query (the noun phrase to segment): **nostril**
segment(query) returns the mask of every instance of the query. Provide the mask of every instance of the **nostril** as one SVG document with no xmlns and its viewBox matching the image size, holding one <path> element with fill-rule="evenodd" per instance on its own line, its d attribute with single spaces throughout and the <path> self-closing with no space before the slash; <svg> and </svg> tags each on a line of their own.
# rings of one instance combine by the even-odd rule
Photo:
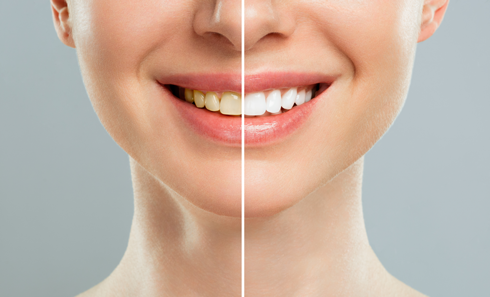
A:
<svg viewBox="0 0 490 297">
<path fill-rule="evenodd" d="M 268 39 L 282 39 L 286 36 L 284 34 L 277 32 L 272 32 L 266 35 L 261 39 L 263 39 L 267 38 Z"/>
<path fill-rule="evenodd" d="M 256 44 L 263 43 L 275 43 L 279 42 L 284 39 L 285 39 L 286 36 L 284 34 L 276 32 L 272 32 L 267 34 L 253 44 L 255 46 Z M 248 47 L 247 49 L 249 49 Z"/>
<path fill-rule="evenodd" d="M 225 36 L 219 33 L 213 32 L 207 32 L 203 34 L 203 38 L 204 37 L 212 42 L 219 44 L 224 44 L 234 46 L 232 42 Z"/>
</svg>

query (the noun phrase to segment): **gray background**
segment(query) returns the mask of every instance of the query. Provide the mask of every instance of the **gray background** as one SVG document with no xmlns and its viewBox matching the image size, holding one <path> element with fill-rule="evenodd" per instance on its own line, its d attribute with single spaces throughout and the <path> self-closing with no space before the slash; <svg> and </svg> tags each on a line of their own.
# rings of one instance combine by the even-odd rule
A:
<svg viewBox="0 0 490 297">
<path fill-rule="evenodd" d="M 103 129 L 93 111 L 83 86 L 74 51 L 62 45 L 57 38 L 53 28 L 48 1 L 2 1 L 0 8 L 0 296 L 73 296 L 96 284 L 109 275 L 121 259 L 127 243 L 133 208 L 128 158 Z M 487 212 L 490 207 L 490 136 L 490 57 L 490 0 L 452 0 L 445 21 L 436 35 L 419 46 L 411 89 L 403 111 L 392 128 L 366 157 L 364 192 L 365 217 L 371 244 L 388 270 L 406 283 L 431 296 L 490 296 L 490 217 Z"/>
</svg>

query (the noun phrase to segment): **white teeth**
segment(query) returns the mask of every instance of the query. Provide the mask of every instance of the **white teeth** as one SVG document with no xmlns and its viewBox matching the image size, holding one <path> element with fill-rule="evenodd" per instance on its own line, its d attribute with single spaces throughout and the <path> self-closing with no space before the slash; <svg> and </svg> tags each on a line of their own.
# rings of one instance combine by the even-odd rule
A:
<svg viewBox="0 0 490 297">
<path fill-rule="evenodd" d="M 304 87 L 296 87 L 288 89 L 278 89 L 262 92 L 247 94 L 244 99 L 244 114 L 248 116 L 267 116 L 280 114 L 285 111 L 291 109 L 294 105 L 298 106 L 310 101 L 315 95 L 314 86 Z M 241 105 L 241 98 L 240 94 L 231 92 L 225 92 L 220 95 L 215 92 L 205 92 L 189 89 L 179 88 L 179 97 L 187 102 L 192 103 L 199 108 L 205 108 L 211 111 L 218 112 L 227 115 L 238 115 L 242 114 Z M 282 95 L 280 94 L 286 92 Z"/>
<path fill-rule="evenodd" d="M 281 109 L 281 94 L 280 90 L 274 90 L 267 96 L 266 105 L 266 110 L 271 113 L 278 113 Z"/>
<path fill-rule="evenodd" d="M 297 88 L 292 88 L 289 90 L 283 95 L 282 100 L 282 108 L 290 110 L 293 106 L 294 105 L 297 94 Z"/>
<path fill-rule="evenodd" d="M 297 93 L 297 94 L 295 102 L 298 106 L 303 104 L 304 102 L 305 104 L 305 93 L 306 93 L 304 89 Z"/>
<path fill-rule="evenodd" d="M 305 97 L 305 103 L 310 101 L 312 97 L 312 89 L 310 89 L 306 92 Z"/>
<path fill-rule="evenodd" d="M 266 107 L 265 94 L 262 92 L 259 92 L 255 93 L 249 94 L 245 96 L 245 115 L 261 115 L 265 113 L 266 111 Z"/>
</svg>

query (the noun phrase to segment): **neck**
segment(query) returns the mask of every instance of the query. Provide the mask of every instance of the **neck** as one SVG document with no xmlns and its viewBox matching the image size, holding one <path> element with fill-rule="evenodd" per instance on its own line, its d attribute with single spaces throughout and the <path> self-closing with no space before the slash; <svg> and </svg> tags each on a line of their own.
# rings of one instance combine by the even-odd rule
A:
<svg viewBox="0 0 490 297">
<path fill-rule="evenodd" d="M 367 238 L 362 211 L 361 194 L 363 163 L 361 159 L 329 182 L 292 207 L 273 216 L 265 218 L 247 218 L 245 231 L 245 292 L 247 296 L 382 296 L 386 286 L 393 286 L 395 281 L 384 269 L 371 249 Z M 110 277 L 92 290 L 93 295 L 147 296 L 240 296 L 241 286 L 241 218 L 224 217 L 207 212 L 191 204 L 153 177 L 132 159 L 131 166 L 135 196 L 135 211 L 128 248 L 121 263 Z"/>
<path fill-rule="evenodd" d="M 135 198 L 135 209 L 128 248 L 121 263 L 98 291 L 110 291 L 118 285 L 118 296 L 240 296 L 241 272 L 241 219 L 237 218 L 219 216 L 205 211 L 193 205 L 153 177 L 143 168 L 131 159 L 131 168 Z"/>
<path fill-rule="evenodd" d="M 377 282 L 373 278 L 387 275 L 369 245 L 364 223 L 361 198 L 363 159 L 361 159 L 329 182 L 292 207 L 269 218 L 251 218 L 246 220 L 245 240 L 245 293 L 250 296 L 366 296 L 367 289 L 373 289 L 372 284 Z"/>
</svg>

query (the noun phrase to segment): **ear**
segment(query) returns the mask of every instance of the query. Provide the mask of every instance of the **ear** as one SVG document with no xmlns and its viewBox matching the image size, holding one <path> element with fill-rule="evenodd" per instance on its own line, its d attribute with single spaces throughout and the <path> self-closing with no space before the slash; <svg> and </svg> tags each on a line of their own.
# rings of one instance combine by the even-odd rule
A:
<svg viewBox="0 0 490 297">
<path fill-rule="evenodd" d="M 444 17 L 449 1 L 450 0 L 424 0 L 424 3 L 422 15 L 421 26 L 418 42 L 421 42 L 427 39 L 434 34 L 437 29 L 441 23 Z"/>
<path fill-rule="evenodd" d="M 58 36 L 61 41 L 66 45 L 75 48 L 75 44 L 73 39 L 71 23 L 69 11 L 68 6 L 68 0 L 51 0 L 51 5 L 53 16 L 54 25 Z"/>
</svg>

